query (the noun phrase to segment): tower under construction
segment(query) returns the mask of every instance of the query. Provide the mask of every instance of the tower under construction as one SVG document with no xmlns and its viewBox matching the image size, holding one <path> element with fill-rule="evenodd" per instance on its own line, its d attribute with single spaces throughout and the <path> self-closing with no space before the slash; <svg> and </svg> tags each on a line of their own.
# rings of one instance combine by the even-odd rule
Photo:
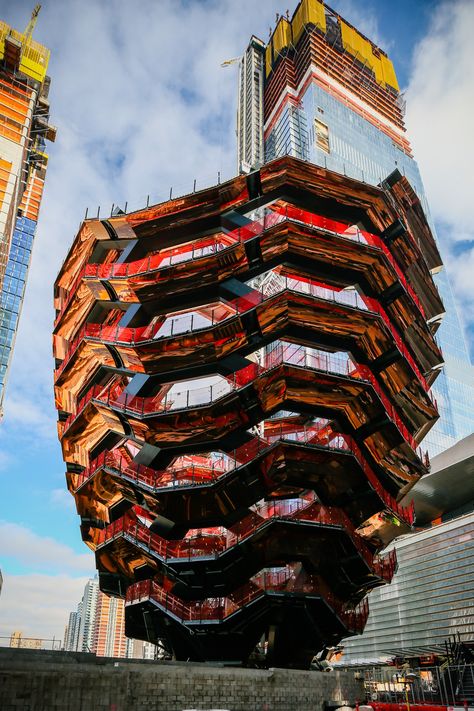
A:
<svg viewBox="0 0 474 711">
<path fill-rule="evenodd" d="M 379 185 L 395 170 L 407 178 L 416 193 L 433 232 L 423 184 L 404 126 L 405 101 L 391 61 L 384 51 L 331 8 L 319 0 L 301 0 L 292 14 L 279 17 L 267 43 L 260 43 L 254 36 L 240 62 L 238 116 L 238 141 L 239 171 L 244 172 L 283 155 L 290 155 L 372 185 Z M 428 435 L 425 445 L 432 457 L 474 431 L 474 412 L 470 404 L 474 398 L 474 372 L 462 324 L 446 270 L 437 267 L 432 270 L 446 310 L 436 316 L 439 323 L 437 337 L 443 351 L 444 368 L 433 389 L 440 405 L 440 419 Z M 264 93 L 259 90 L 259 71 L 263 76 Z M 247 71 L 253 61 L 254 73 Z M 257 148 L 263 143 L 263 151 Z"/>
<path fill-rule="evenodd" d="M 27 279 L 48 161 L 46 141 L 55 141 L 56 129 L 49 124 L 49 103 L 48 98 L 50 79 L 46 74 L 50 55 L 50 50 L 31 39 L 39 9 L 37 5 L 30 22 L 24 32 L 18 32 L 5 23 L 0 21 L 0 311 L 1 315 L 0 340 L 0 417 L 2 413 L 5 386 L 12 355 Z"/>
</svg>

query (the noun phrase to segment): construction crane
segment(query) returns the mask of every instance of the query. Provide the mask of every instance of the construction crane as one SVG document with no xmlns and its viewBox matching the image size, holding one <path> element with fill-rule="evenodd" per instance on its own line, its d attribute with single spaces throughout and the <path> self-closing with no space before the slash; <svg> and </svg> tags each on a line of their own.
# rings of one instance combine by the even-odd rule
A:
<svg viewBox="0 0 474 711">
<path fill-rule="evenodd" d="M 24 42 L 28 42 L 31 38 L 36 24 L 38 15 L 41 9 L 41 4 L 37 4 L 32 11 L 31 18 L 23 34 Z"/>
<path fill-rule="evenodd" d="M 240 56 L 239 56 L 225 61 L 221 63 L 221 67 L 225 67 L 230 66 L 236 63 L 241 62 L 239 61 L 243 58 Z"/>
</svg>

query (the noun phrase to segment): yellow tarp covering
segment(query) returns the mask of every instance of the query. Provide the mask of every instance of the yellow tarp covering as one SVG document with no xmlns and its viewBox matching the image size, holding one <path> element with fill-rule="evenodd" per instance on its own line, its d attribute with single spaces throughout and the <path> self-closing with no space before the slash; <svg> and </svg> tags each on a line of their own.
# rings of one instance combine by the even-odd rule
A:
<svg viewBox="0 0 474 711">
<path fill-rule="evenodd" d="M 296 44 L 307 24 L 312 24 L 318 27 L 324 32 L 326 31 L 326 21 L 324 7 L 323 3 L 318 0 L 302 0 L 296 11 L 292 21 L 293 39 L 293 43 Z"/>
<path fill-rule="evenodd" d="M 320 0 L 301 0 L 293 17 L 291 23 L 284 17 L 280 18 L 267 47 L 265 61 L 267 77 L 270 73 L 274 62 L 283 49 L 291 44 L 296 45 L 304 30 L 307 25 L 313 25 L 326 32 L 326 19 L 324 5 Z M 398 83 L 392 62 L 385 55 L 375 56 L 373 49 L 373 45 L 356 30 L 340 20 L 342 42 L 345 49 L 358 59 L 361 63 L 367 66 L 374 72 L 376 80 L 379 84 L 387 84 L 399 91 Z"/>
<path fill-rule="evenodd" d="M 297 9 L 291 23 L 284 17 L 280 18 L 267 48 L 266 61 L 266 76 L 270 73 L 273 61 L 277 59 L 279 53 L 286 47 L 292 43 L 296 44 L 300 37 L 305 27 L 309 24 L 315 25 L 324 32 L 326 31 L 326 20 L 323 2 L 319 0 L 302 0 Z M 271 55 L 271 47 L 273 44 L 273 59 Z M 270 53 L 267 51 L 270 47 Z"/>
<path fill-rule="evenodd" d="M 376 81 L 380 84 L 384 84 L 385 82 L 381 63 L 380 59 L 374 56 L 374 64 L 371 68 L 373 69 L 375 75 Z"/>
<path fill-rule="evenodd" d="M 22 43 L 22 49 L 20 65 L 20 71 L 38 81 L 42 83 L 45 78 L 50 55 L 50 51 L 42 45 L 30 39 L 25 40 L 24 35 L 14 30 L 4 22 L 0 22 L 0 59 L 4 58 L 5 42 L 5 36 L 10 35 L 15 39 Z"/>
<path fill-rule="evenodd" d="M 372 46 L 370 42 L 362 37 L 356 30 L 350 27 L 342 20 L 340 21 L 342 42 L 345 49 L 355 56 L 364 64 L 367 64 L 372 70 L 378 58 L 372 53 Z"/>
<path fill-rule="evenodd" d="M 276 27 L 272 36 L 274 55 L 275 60 L 281 51 L 291 43 L 291 26 L 289 22 L 285 17 L 281 17 Z"/>
<path fill-rule="evenodd" d="M 384 81 L 398 91 L 399 91 L 399 87 L 396 75 L 393 64 L 390 59 L 382 55 L 381 56 L 381 64 Z"/>
<path fill-rule="evenodd" d="M 366 65 L 374 72 L 377 82 L 381 84 L 388 84 L 398 91 L 399 89 L 393 65 L 391 61 L 382 54 L 379 58 L 374 54 L 371 43 L 360 35 L 357 31 L 349 26 L 342 20 L 340 21 L 342 42 L 345 49 L 357 58 L 361 63 Z"/>
<path fill-rule="evenodd" d="M 267 45 L 265 53 L 266 76 L 268 76 L 271 70 L 272 66 L 272 50 L 271 43 Z"/>
</svg>

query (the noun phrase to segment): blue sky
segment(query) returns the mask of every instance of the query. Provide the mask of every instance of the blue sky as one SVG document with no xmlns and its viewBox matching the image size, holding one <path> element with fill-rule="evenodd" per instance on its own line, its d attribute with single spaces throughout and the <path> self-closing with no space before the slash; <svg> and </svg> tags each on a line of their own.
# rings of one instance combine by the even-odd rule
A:
<svg viewBox="0 0 474 711">
<path fill-rule="evenodd" d="M 85 211 L 128 201 L 129 206 L 142 206 L 148 193 L 155 200 L 166 197 L 172 184 L 177 192 L 189 188 L 196 177 L 198 186 L 213 183 L 219 170 L 223 177 L 234 174 L 236 66 L 221 70 L 221 61 L 241 54 L 252 32 L 266 39 L 277 13 L 288 8 L 275 0 L 206 1 L 142 0 L 139 7 L 124 0 L 45 0 L 34 37 L 51 48 L 51 121 L 58 126 L 58 142 L 50 147 L 50 164 L 28 288 L 0 432 L 0 563 L 5 579 L 0 606 L 0 637 L 15 629 L 46 637 L 61 635 L 68 611 L 76 605 L 86 578 L 94 572 L 93 557 L 81 540 L 73 502 L 65 487 L 64 468 L 57 439 L 53 403 L 51 337 L 53 315 L 52 290 L 53 281 Z M 474 266 L 474 231 L 470 225 L 470 166 L 474 164 L 474 147 L 470 123 L 474 110 L 472 45 L 468 29 L 474 26 L 473 2 L 452 0 L 445 5 L 435 1 L 332 0 L 331 6 L 385 49 L 394 61 L 401 86 L 406 89 L 408 126 L 436 220 L 446 244 L 446 254 L 466 323 L 474 335 L 474 296 L 471 283 Z M 0 0 L 0 17 L 20 29 L 26 26 L 33 2 Z"/>
</svg>

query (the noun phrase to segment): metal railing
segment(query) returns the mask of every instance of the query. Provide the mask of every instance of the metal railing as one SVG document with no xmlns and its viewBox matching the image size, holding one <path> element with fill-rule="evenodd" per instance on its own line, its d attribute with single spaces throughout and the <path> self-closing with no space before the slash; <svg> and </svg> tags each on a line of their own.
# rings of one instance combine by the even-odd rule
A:
<svg viewBox="0 0 474 711">
<path fill-rule="evenodd" d="M 349 452 L 353 454 L 372 488 L 376 492 L 384 506 L 403 522 L 412 525 L 414 520 L 414 505 L 403 507 L 382 487 L 375 473 L 364 458 L 360 449 L 351 436 L 332 431 L 331 427 L 326 420 L 319 423 L 288 431 L 288 425 L 272 426 L 272 435 L 256 437 L 219 459 L 215 457 L 191 456 L 180 457 L 167 469 L 158 471 L 144 465 L 134 463 L 117 449 L 103 452 L 80 474 L 73 475 L 75 492 L 83 486 L 101 469 L 105 468 L 130 481 L 141 484 L 156 493 L 178 487 L 207 487 L 223 479 L 241 466 L 245 466 L 250 462 L 280 444 L 286 442 L 305 444 L 332 451 Z"/>
<path fill-rule="evenodd" d="M 45 76 L 50 56 L 50 50 L 26 35 L 12 28 L 4 22 L 0 22 L 0 58 L 3 58 L 5 49 L 5 39 L 9 35 L 22 44 L 21 53 L 20 70 L 42 82 Z"/>
<path fill-rule="evenodd" d="M 425 318 L 425 312 L 420 300 L 407 280 L 384 241 L 378 236 L 348 224 L 340 222 L 290 206 L 285 206 L 279 209 L 275 204 L 271 209 L 266 208 L 262 219 L 253 221 L 244 227 L 240 227 L 217 236 L 215 252 L 233 248 L 238 244 L 261 235 L 284 221 L 299 223 L 323 233 L 357 242 L 377 249 L 383 253 L 403 287 L 417 307 L 422 317 Z M 127 278 L 138 275 L 156 272 L 171 265 L 171 250 L 164 250 L 137 261 L 117 264 L 87 264 L 82 268 L 65 297 L 55 322 L 56 326 L 83 278 Z M 200 253 L 202 238 L 196 241 L 196 248 L 187 244 L 184 248 L 184 256 L 179 262 L 191 262 L 210 255 Z M 217 247 L 220 241 L 222 248 Z"/>
<path fill-rule="evenodd" d="M 266 594 L 299 593 L 321 597 L 333 610 L 348 630 L 357 633 L 362 632 L 368 617 L 368 603 L 365 598 L 357 607 L 351 608 L 345 605 L 335 597 L 323 582 L 315 576 L 306 576 L 303 582 L 294 579 L 293 571 L 289 565 L 285 570 L 276 573 L 266 571 L 256 576 L 248 583 L 228 597 L 209 598 L 203 601 L 185 602 L 163 588 L 154 581 L 148 580 L 136 583 L 127 589 L 126 605 L 136 604 L 146 600 L 153 600 L 163 609 L 174 616 L 182 622 L 200 624 L 212 621 L 220 621 L 245 608 Z"/>
<path fill-rule="evenodd" d="M 350 358 L 301 346 L 295 347 L 291 344 L 281 344 L 265 356 L 264 365 L 251 364 L 216 384 L 201 388 L 192 388 L 179 392 L 169 391 L 166 387 L 154 397 L 142 397 L 128 394 L 123 383 L 112 383 L 108 385 L 93 385 L 79 402 L 75 411 L 67 418 L 62 429 L 63 435 L 80 415 L 91 400 L 134 416 L 155 416 L 165 414 L 171 411 L 182 410 L 209 405 L 235 391 L 245 387 L 261 376 L 268 375 L 271 370 L 285 364 L 292 365 L 325 373 L 340 375 L 371 384 L 389 417 L 395 425 L 404 439 L 422 459 L 423 455 L 417 444 L 379 384 L 369 367 L 354 363 Z"/>
<path fill-rule="evenodd" d="M 264 289 L 254 289 L 251 293 L 228 303 L 233 310 L 230 316 L 222 317 L 222 308 L 212 307 L 209 315 L 189 314 L 163 319 L 145 326 L 132 328 L 115 325 L 94 324 L 86 323 L 72 341 L 69 346 L 62 362 L 54 374 L 57 381 L 71 361 L 79 346 L 84 339 L 110 343 L 116 346 L 120 344 L 133 345 L 142 345 L 162 339 L 174 338 L 181 335 L 200 332 L 216 326 L 225 326 L 231 318 L 237 317 L 280 294 L 287 292 L 333 302 L 380 316 L 393 337 L 400 353 L 406 360 L 434 406 L 437 410 L 437 401 L 430 392 L 430 387 L 385 311 L 375 299 L 360 296 L 357 292 L 337 291 L 320 285 L 310 284 L 299 280 L 281 277 L 278 284 L 273 287 L 270 294 Z"/>
<path fill-rule="evenodd" d="M 0 636 L 0 647 L 5 647 L 13 649 L 23 649 L 46 650 L 61 650 L 63 646 L 62 640 L 54 637 L 49 638 L 15 637 L 9 636 Z"/>
<path fill-rule="evenodd" d="M 364 311 L 369 311 L 366 299 L 354 291 L 339 291 L 319 285 L 311 284 L 295 279 L 280 277 L 278 285 L 274 285 L 270 293 L 264 288 L 254 289 L 246 296 L 227 302 L 227 310 L 232 313 L 222 316 L 222 306 L 207 307 L 205 316 L 197 313 L 180 314 L 176 316 L 163 318 L 141 327 L 121 327 L 117 325 L 86 323 L 70 343 L 64 358 L 55 375 L 57 379 L 69 363 L 81 342 L 86 339 L 119 345 L 136 346 L 186 334 L 200 332 L 216 326 L 226 326 L 231 318 L 239 317 L 259 305 L 285 292 L 293 293 L 336 303 Z M 382 308 L 373 299 L 372 309 Z"/>
<path fill-rule="evenodd" d="M 183 559 L 218 558 L 252 537 L 257 532 L 268 526 L 275 520 L 303 521 L 341 528 L 350 538 L 369 569 L 380 579 L 390 582 L 396 569 L 396 552 L 392 551 L 385 557 L 376 557 L 358 533 L 348 516 L 339 508 L 323 507 L 312 494 L 305 499 L 296 499 L 267 502 L 254 506 L 250 514 L 229 529 L 217 527 L 200 529 L 198 534 L 193 533 L 178 541 L 170 541 L 150 531 L 146 525 L 137 519 L 135 514 L 126 514 L 103 529 L 96 529 L 94 542 L 98 549 L 121 537 L 157 556 L 165 562 Z"/>
<path fill-rule="evenodd" d="M 191 244 L 187 244 L 184 251 L 180 252 L 181 248 L 162 250 L 158 254 L 152 253 L 149 257 L 138 261 L 136 265 L 143 265 L 145 261 L 150 267 L 150 271 L 154 271 L 154 265 L 156 264 L 156 270 L 185 262 L 194 261 L 233 247 L 238 243 L 229 243 L 227 236 L 223 233 L 206 239 L 200 238 Z M 133 271 L 128 265 L 135 263 L 86 264 L 76 277 L 72 285 L 67 291 L 62 300 L 59 312 L 55 319 L 54 326 L 58 324 L 76 293 L 79 286 L 83 279 L 88 277 L 107 278 L 125 276 L 124 272 Z M 136 270 L 136 275 L 143 273 Z"/>
<path fill-rule="evenodd" d="M 411 705 L 419 704 L 424 705 L 463 706 L 464 702 L 468 702 L 470 707 L 474 705 L 474 664 L 452 665 L 439 666 L 411 667 L 409 671 L 410 676 L 407 682 L 407 670 L 399 670 L 395 667 L 374 667 L 364 668 L 360 670 L 364 677 L 367 696 L 369 701 L 395 704 L 400 703 L 406 705 L 406 695 Z"/>
</svg>

